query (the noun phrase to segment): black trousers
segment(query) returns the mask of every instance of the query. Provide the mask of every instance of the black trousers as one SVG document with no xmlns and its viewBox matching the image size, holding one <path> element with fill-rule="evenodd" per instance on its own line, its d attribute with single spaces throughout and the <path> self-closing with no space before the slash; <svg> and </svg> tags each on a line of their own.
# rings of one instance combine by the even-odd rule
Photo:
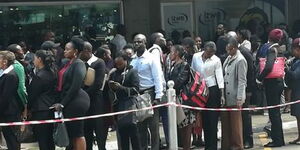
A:
<svg viewBox="0 0 300 150">
<path fill-rule="evenodd" d="M 33 125 L 33 132 L 37 140 L 39 145 L 39 149 L 42 150 L 55 150 L 55 146 L 53 140 L 53 124 L 43 124 L 41 125 Z M 32 120 L 43 120 L 52 119 L 53 117 L 53 112 L 51 111 L 42 111 L 40 112 L 33 112 L 32 115 Z"/>
<path fill-rule="evenodd" d="M 140 134 L 141 144 L 142 149 L 140 150 L 146 150 L 147 148 L 149 143 L 151 143 L 151 150 L 159 150 L 160 144 L 159 125 L 159 108 L 155 108 L 154 111 L 154 115 L 151 117 L 146 119 L 142 122 L 138 123 L 138 130 Z M 152 99 L 156 98 L 155 97 L 154 89 L 149 92 L 150 94 Z M 150 129 L 150 133 L 149 135 L 149 131 Z M 142 91 L 141 94 L 143 93 Z"/>
<path fill-rule="evenodd" d="M 96 136 L 97 146 L 98 144 L 98 150 L 106 150 L 105 145 L 106 147 L 106 143 L 108 132 L 108 127 L 105 122 L 105 118 L 101 118 L 85 120 L 84 130 L 85 134 L 86 144 L 87 150 L 93 150 L 94 132 Z M 102 97 L 102 94 L 101 94 L 96 97 L 90 96 L 91 100 L 90 107 L 88 112 L 87 115 L 92 115 L 101 114 L 105 113 L 105 109 L 104 100 L 100 97 Z"/>
<path fill-rule="evenodd" d="M 121 149 L 124 150 L 130 150 L 130 146 L 129 144 L 131 141 L 132 149 L 133 150 L 141 150 L 140 139 L 138 131 L 137 125 L 133 124 L 125 127 L 123 127 L 118 130 L 119 132 L 121 144 Z"/>
<path fill-rule="evenodd" d="M 281 95 L 283 91 L 284 87 L 283 80 L 281 79 L 265 79 L 264 83 L 265 87 L 266 97 L 268 106 L 277 105 L 281 103 Z M 282 124 L 280 109 L 281 108 L 272 108 L 274 109 L 269 109 L 269 118 L 271 122 L 271 137 L 274 143 L 281 145 L 284 145 L 284 140 Z"/>
<path fill-rule="evenodd" d="M 204 136 L 205 144 L 205 150 L 217 150 L 217 135 L 218 127 L 217 129 L 219 117 L 219 112 L 213 111 L 202 111 L 203 125 Z M 220 96 L 221 98 L 220 88 L 219 90 L 218 86 L 212 86 L 214 87 L 209 87 L 209 97 L 208 101 L 206 105 L 207 108 L 219 108 L 221 105 Z"/>
<path fill-rule="evenodd" d="M 6 127 L 2 127 L 2 130 L 4 137 L 5 138 L 8 150 L 20 150 L 21 146 L 20 142 L 17 138 L 16 133 L 19 132 L 20 128 L 19 126 L 10 126 L 12 127 L 7 126 Z M 1 120 L 1 122 L 16 122 L 21 120 L 20 117 L 14 116 L 3 116 L 4 119 Z"/>
<path fill-rule="evenodd" d="M 255 144 L 253 142 L 253 138 L 252 123 L 252 119 L 250 111 L 242 111 L 242 115 L 243 131 L 243 138 L 244 146 L 246 142 L 247 143 L 251 145 Z M 250 103 L 251 97 L 252 96 L 247 96 L 245 102 L 243 106 L 244 108 L 248 108 Z"/>
<path fill-rule="evenodd" d="M 141 144 L 142 149 L 140 150 L 147 150 L 148 145 L 151 141 L 151 150 L 159 150 L 159 139 L 160 141 L 159 134 L 159 110 L 157 107 L 155 110 L 154 108 L 154 113 L 153 117 L 148 118 L 142 122 L 140 123 L 138 123 L 138 130 L 140 134 Z M 150 130 L 150 135 L 149 133 Z"/>
</svg>

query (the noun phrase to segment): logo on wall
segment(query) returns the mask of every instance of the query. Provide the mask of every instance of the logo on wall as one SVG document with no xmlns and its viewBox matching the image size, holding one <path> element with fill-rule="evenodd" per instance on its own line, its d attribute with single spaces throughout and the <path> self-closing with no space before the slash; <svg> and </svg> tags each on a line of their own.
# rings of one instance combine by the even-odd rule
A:
<svg viewBox="0 0 300 150">
<path fill-rule="evenodd" d="M 249 9 L 244 13 L 240 19 L 239 27 L 240 26 L 245 27 L 250 30 L 251 33 L 259 36 L 263 36 L 265 32 L 267 32 L 265 28 L 264 27 L 267 23 L 268 25 L 268 17 L 266 13 L 261 9 L 257 7 L 255 7 L 250 9 Z"/>
<path fill-rule="evenodd" d="M 179 13 L 178 15 L 175 15 L 168 18 L 168 24 L 174 26 L 176 26 L 176 24 L 187 23 L 189 19 L 188 17 L 189 16 L 183 13 Z"/>
<path fill-rule="evenodd" d="M 220 8 L 213 8 L 209 10 L 205 10 L 200 14 L 198 19 L 201 24 L 206 25 L 210 24 L 211 23 L 216 21 L 220 22 L 224 21 L 226 17 L 226 13 L 225 10 L 224 10 Z"/>
</svg>

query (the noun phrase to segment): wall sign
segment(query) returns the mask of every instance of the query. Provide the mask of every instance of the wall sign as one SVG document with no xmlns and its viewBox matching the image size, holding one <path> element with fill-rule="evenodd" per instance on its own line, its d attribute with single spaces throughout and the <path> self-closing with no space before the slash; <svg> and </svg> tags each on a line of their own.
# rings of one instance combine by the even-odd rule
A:
<svg viewBox="0 0 300 150">
<path fill-rule="evenodd" d="M 178 2 L 176 3 L 161 3 L 161 14 L 162 30 L 163 28 L 166 32 L 168 37 L 171 38 L 172 38 L 172 32 L 174 36 L 175 35 L 179 36 L 178 32 L 179 34 L 180 32 L 180 40 L 182 37 L 182 33 L 185 31 L 189 31 L 193 36 L 193 23 L 194 23 L 193 19 L 192 3 L 188 2 L 180 3 L 182 2 Z M 174 33 L 177 32 L 177 34 Z"/>
</svg>

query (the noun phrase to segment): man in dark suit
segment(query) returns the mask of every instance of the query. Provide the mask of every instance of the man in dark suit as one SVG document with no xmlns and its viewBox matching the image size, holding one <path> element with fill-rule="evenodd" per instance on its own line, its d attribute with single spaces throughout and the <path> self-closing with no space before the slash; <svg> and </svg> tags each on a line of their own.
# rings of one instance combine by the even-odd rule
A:
<svg viewBox="0 0 300 150">
<path fill-rule="evenodd" d="M 244 108 L 248 108 L 250 104 L 251 97 L 255 88 L 255 84 L 254 67 L 254 62 L 253 57 L 249 49 L 243 46 L 240 46 L 239 49 L 242 54 L 246 60 L 247 62 L 248 69 L 247 72 L 247 80 L 246 95 L 246 99 L 244 104 L 243 105 Z M 245 149 L 249 149 L 253 147 L 253 139 L 252 124 L 252 120 L 250 111 L 242 111 L 243 130 L 243 137 L 244 147 Z"/>
<path fill-rule="evenodd" d="M 92 46 L 89 42 L 85 42 L 84 45 L 84 49 L 81 53 L 80 58 L 85 62 L 86 62 L 87 67 L 94 69 L 95 73 L 95 79 L 92 85 L 88 86 L 85 86 L 84 89 L 88 94 L 90 96 L 91 102 L 89 110 L 87 114 L 88 115 L 96 115 L 105 113 L 104 110 L 104 105 L 103 92 L 101 91 L 102 85 L 103 83 L 104 85 L 105 69 L 105 62 L 101 59 L 98 58 L 92 54 Z M 95 132 L 96 136 L 96 140 L 98 145 L 98 149 L 101 150 L 105 150 L 106 141 L 107 135 L 107 130 L 105 124 L 104 118 L 96 118 L 98 119 L 86 120 L 85 123 L 85 135 L 87 146 L 87 150 L 92 150 L 93 148 L 93 132 Z"/>
</svg>

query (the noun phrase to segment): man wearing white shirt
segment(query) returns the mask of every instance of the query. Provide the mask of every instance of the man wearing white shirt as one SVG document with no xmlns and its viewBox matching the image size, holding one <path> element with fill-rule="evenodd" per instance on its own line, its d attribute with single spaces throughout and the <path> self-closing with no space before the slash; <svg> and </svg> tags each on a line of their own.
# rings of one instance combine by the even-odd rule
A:
<svg viewBox="0 0 300 150">
<path fill-rule="evenodd" d="M 155 59 L 163 64 L 163 55 L 162 46 L 166 46 L 166 41 L 163 34 L 158 32 L 154 33 L 150 36 L 150 44 L 152 47 L 147 50 L 155 56 Z M 160 42 L 163 41 L 165 42 Z"/>
<path fill-rule="evenodd" d="M 192 61 L 192 66 L 191 64 L 192 69 L 200 73 L 204 78 L 209 89 L 209 98 L 206 105 L 207 108 L 219 108 L 221 105 L 221 101 L 224 101 L 224 81 L 221 60 L 215 55 L 216 51 L 216 47 L 215 43 L 210 41 L 205 44 L 203 51 L 198 53 L 194 54 Z M 213 150 L 217 150 L 217 128 L 219 113 L 214 111 L 202 111 L 203 120 L 203 124 L 205 144 L 205 149 Z"/>
<path fill-rule="evenodd" d="M 149 52 L 155 56 L 153 57 L 157 60 L 156 61 L 160 62 L 161 67 L 163 72 L 165 72 L 165 66 L 163 50 L 161 49 L 166 48 L 166 39 L 165 39 L 163 34 L 159 32 L 154 32 L 156 33 L 151 34 L 150 39 L 150 45 L 152 45 L 152 47 L 148 49 Z M 167 107 L 163 107 L 159 108 L 159 113 L 162 120 L 162 122 L 166 139 L 166 140 L 167 146 L 169 141 L 168 136 L 168 131 L 168 112 Z M 168 88 L 166 88 L 166 83 L 164 74 L 162 74 L 164 91 Z"/>
<path fill-rule="evenodd" d="M 146 38 L 144 34 L 139 34 L 134 37 L 134 49 L 136 52 L 136 57 L 133 58 L 131 64 L 138 72 L 140 83 L 139 89 L 141 94 L 148 90 L 152 98 L 152 104 L 155 105 L 159 102 L 163 95 L 163 73 L 161 67 L 160 62 L 155 59 L 153 55 L 146 50 Z M 154 109 L 154 113 L 153 117 L 151 117 L 140 123 L 139 124 L 139 129 L 141 141 L 142 149 L 147 149 L 147 138 L 148 128 L 150 129 L 151 135 L 151 150 L 159 150 L 159 113 L 158 109 Z"/>
</svg>

